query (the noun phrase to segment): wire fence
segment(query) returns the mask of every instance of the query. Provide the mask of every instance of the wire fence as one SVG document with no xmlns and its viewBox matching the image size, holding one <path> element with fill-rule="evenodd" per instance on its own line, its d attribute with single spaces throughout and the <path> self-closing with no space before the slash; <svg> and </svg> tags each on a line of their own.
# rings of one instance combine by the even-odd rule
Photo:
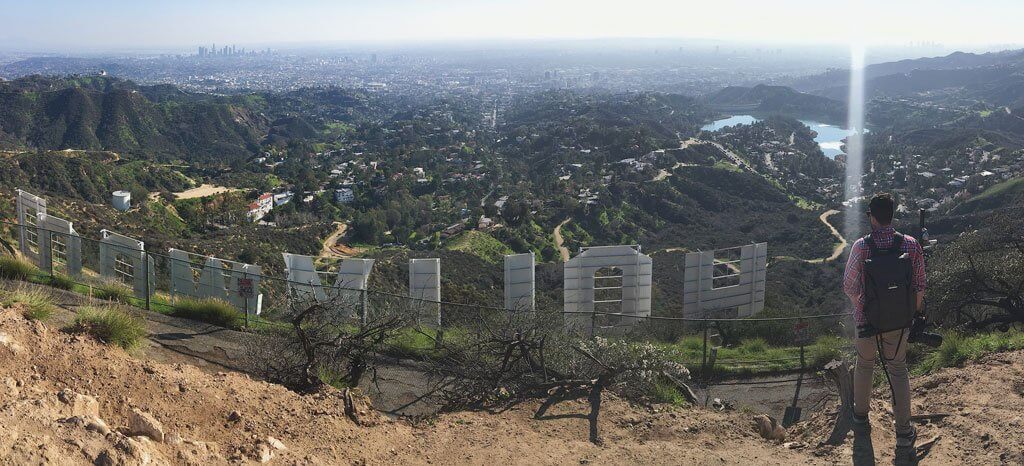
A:
<svg viewBox="0 0 1024 466">
<path fill-rule="evenodd" d="M 797 383 L 806 374 L 850 348 L 836 340 L 827 345 L 814 337 L 827 334 L 838 335 L 851 313 L 736 318 L 732 317 L 639 316 L 617 312 L 567 312 L 563 309 L 510 310 L 497 306 L 429 300 L 382 290 L 346 288 L 337 284 L 304 283 L 265 273 L 259 267 L 173 249 L 166 252 L 147 250 L 144 242 L 103 230 L 99 239 L 28 222 L 21 224 L 0 220 L 7 237 L 21 243 L 20 252 L 56 283 L 58 277 L 81 293 L 100 298 L 117 299 L 150 311 L 173 313 L 183 302 L 210 295 L 231 303 L 244 312 L 247 329 L 285 324 L 279 318 L 289 315 L 290 308 L 311 297 L 302 293 L 321 293 L 335 302 L 345 302 L 337 308 L 357 325 L 397 309 L 416 309 L 418 325 L 440 332 L 474 328 L 486 320 L 513 312 L 552 315 L 552 326 L 584 321 L 591 335 L 615 336 L 664 345 L 672 348 L 679 362 L 689 367 L 698 387 L 708 390 L 715 386 Z M 770 335 L 770 344 L 739 345 L 740 341 Z M 798 373 L 798 378 L 749 380 L 750 376 L 791 376 Z"/>
</svg>

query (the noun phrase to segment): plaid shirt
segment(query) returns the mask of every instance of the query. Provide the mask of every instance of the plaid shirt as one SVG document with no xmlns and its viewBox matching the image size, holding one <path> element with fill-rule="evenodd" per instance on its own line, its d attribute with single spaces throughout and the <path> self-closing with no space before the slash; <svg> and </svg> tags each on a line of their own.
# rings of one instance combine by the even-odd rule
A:
<svg viewBox="0 0 1024 466">
<path fill-rule="evenodd" d="M 863 312 L 865 298 L 864 293 L 864 261 L 871 257 L 871 252 L 863 237 L 859 238 L 853 245 L 845 270 L 843 284 L 844 291 L 855 306 L 854 318 L 859 325 L 866 322 Z M 921 292 L 925 291 L 925 270 L 923 254 L 923 249 L 916 239 L 905 234 L 901 248 L 902 252 L 909 254 L 913 267 L 912 288 L 916 291 Z M 890 248 L 894 242 L 895 228 L 888 226 L 873 231 L 871 235 L 876 245 L 880 249 Z"/>
</svg>

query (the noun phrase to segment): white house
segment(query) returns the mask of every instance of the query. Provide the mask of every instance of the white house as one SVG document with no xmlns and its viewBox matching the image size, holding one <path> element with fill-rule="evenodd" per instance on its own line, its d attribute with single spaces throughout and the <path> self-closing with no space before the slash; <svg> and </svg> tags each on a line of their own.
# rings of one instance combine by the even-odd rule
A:
<svg viewBox="0 0 1024 466">
<path fill-rule="evenodd" d="M 350 203 L 354 201 L 354 193 L 352 189 L 347 187 L 343 188 L 336 189 L 334 194 L 335 202 L 339 203 L 346 204 Z"/>
</svg>

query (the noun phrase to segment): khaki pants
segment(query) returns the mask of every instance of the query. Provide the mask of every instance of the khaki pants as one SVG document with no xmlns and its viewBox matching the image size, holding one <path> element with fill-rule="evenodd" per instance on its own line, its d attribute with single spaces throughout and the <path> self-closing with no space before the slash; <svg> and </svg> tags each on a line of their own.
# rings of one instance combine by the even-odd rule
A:
<svg viewBox="0 0 1024 466">
<path fill-rule="evenodd" d="M 908 344 L 909 329 L 888 332 L 877 336 L 865 338 L 855 338 L 855 345 L 857 353 L 857 360 L 854 373 L 854 413 L 864 416 L 869 412 L 872 387 L 872 375 L 878 352 L 880 339 L 885 365 L 892 383 L 893 399 L 893 411 L 897 433 L 906 433 L 911 430 L 910 387 L 906 356 Z"/>
</svg>

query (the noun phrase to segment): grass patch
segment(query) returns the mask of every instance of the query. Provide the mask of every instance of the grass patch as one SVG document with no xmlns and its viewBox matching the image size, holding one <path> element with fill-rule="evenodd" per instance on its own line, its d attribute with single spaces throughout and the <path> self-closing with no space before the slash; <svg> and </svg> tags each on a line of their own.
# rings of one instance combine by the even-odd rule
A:
<svg viewBox="0 0 1024 466">
<path fill-rule="evenodd" d="M 731 375 L 731 376 L 781 372 L 800 369 L 800 348 L 796 346 L 773 346 L 761 337 L 743 340 L 739 345 L 719 348 L 715 365 L 715 375 L 720 376 Z M 804 357 L 806 366 L 810 368 L 821 367 L 829 361 L 842 357 L 844 349 L 849 346 L 849 340 L 835 336 L 822 336 L 805 347 Z M 683 364 L 695 374 L 699 372 L 703 358 L 703 341 L 701 336 L 687 336 L 668 346 L 671 354 L 675 354 L 678 362 Z"/>
<path fill-rule="evenodd" d="M 132 298 L 132 290 L 117 282 L 110 281 L 97 285 L 92 288 L 92 296 L 99 299 L 126 304 L 131 304 Z"/>
<path fill-rule="evenodd" d="M 651 395 L 655 402 L 666 403 L 678 407 L 688 406 L 689 404 L 685 397 L 681 393 L 677 387 L 673 383 L 665 381 L 660 381 L 655 384 L 652 394 Z"/>
<path fill-rule="evenodd" d="M 964 335 L 954 332 L 945 333 L 942 345 L 935 351 L 925 355 L 921 358 L 920 362 L 914 369 L 915 374 L 927 374 L 946 367 L 958 367 L 969 361 L 977 360 L 986 355 L 993 353 L 1020 350 L 1024 349 L 1024 332 L 1013 330 L 1007 332 L 1000 332 L 982 333 L 971 335 Z"/>
<path fill-rule="evenodd" d="M 66 275 L 59 273 L 55 273 L 48 278 L 47 285 L 60 289 L 70 291 L 74 290 L 76 284 L 74 280 L 70 277 Z"/>
<path fill-rule="evenodd" d="M 36 274 L 38 270 L 34 265 L 27 261 L 13 256 L 4 256 L 0 258 L 0 278 L 15 280 L 25 281 Z"/>
<path fill-rule="evenodd" d="M 52 315 L 56 308 L 51 294 L 45 290 L 37 288 L 20 288 L 15 290 L 3 299 L 3 306 L 10 306 L 16 304 L 21 304 L 25 307 L 22 314 L 28 319 L 33 320 L 46 320 Z"/>
<path fill-rule="evenodd" d="M 450 239 L 444 248 L 448 250 L 467 252 L 476 255 L 481 258 L 490 263 L 497 263 L 503 260 L 504 256 L 513 252 L 508 246 L 486 233 L 474 230 L 470 230 L 462 233 L 454 238 Z"/>
<path fill-rule="evenodd" d="M 128 350 L 138 347 L 147 335 L 145 321 L 124 311 L 112 308 L 105 308 L 87 307 L 79 311 L 73 323 L 67 330 L 73 333 L 80 333 L 90 335 L 102 342 L 108 344 L 114 344 Z"/>
<path fill-rule="evenodd" d="M 236 329 L 242 326 L 245 316 L 231 304 L 223 300 L 212 298 L 204 298 L 202 299 L 188 299 L 182 300 L 175 304 L 170 313 L 172 316 L 205 322 L 223 327 Z"/>
</svg>

